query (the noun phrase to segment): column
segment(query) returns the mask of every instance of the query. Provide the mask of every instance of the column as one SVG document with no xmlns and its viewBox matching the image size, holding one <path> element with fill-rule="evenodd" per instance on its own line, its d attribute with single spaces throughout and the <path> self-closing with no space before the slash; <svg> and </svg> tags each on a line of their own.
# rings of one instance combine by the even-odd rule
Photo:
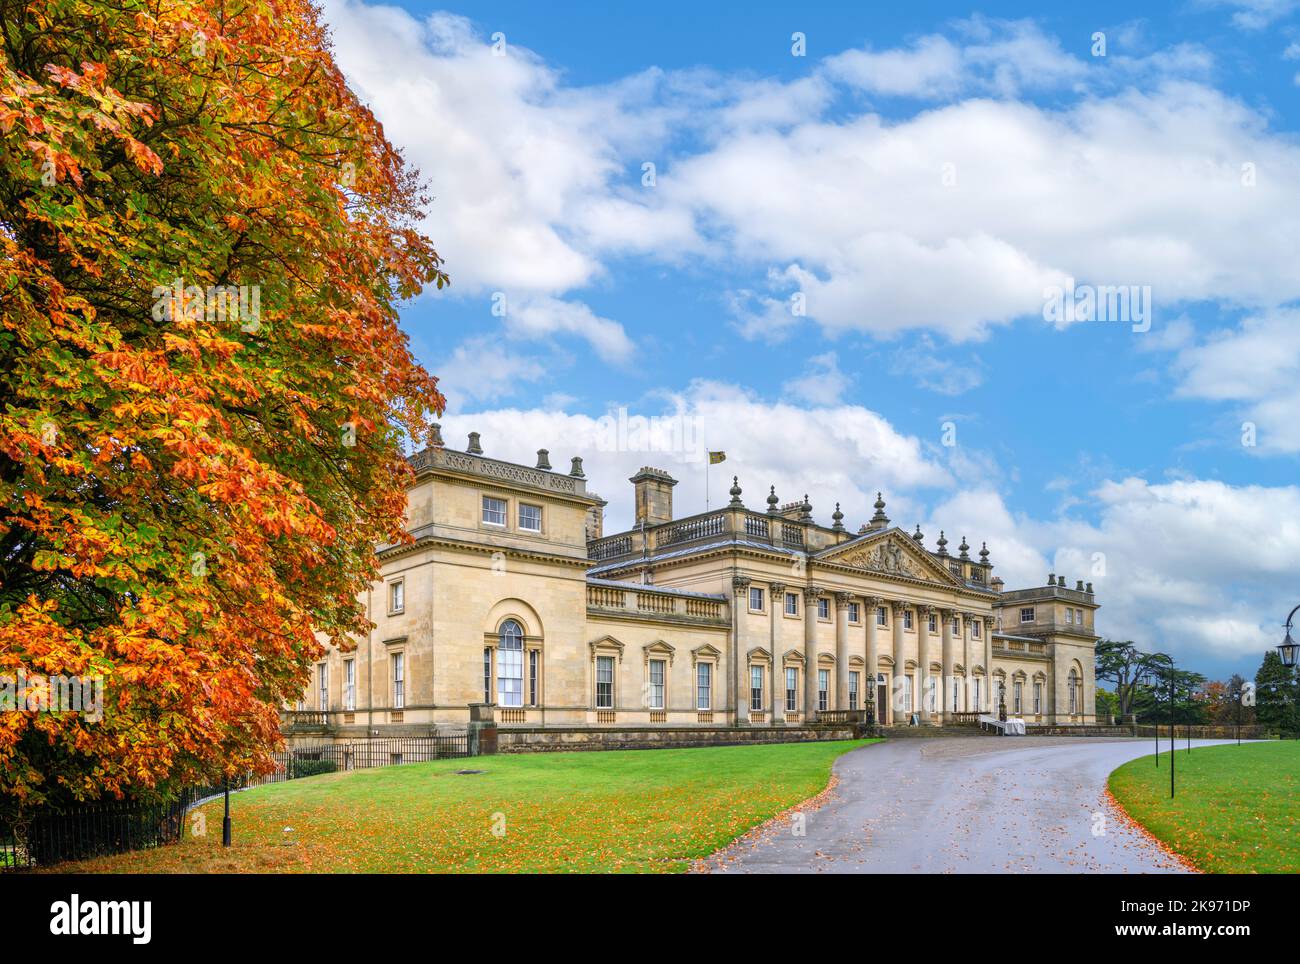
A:
<svg viewBox="0 0 1300 964">
<path fill-rule="evenodd" d="M 848 612 L 851 596 L 848 592 L 835 592 L 836 616 L 836 684 L 834 710 L 846 710 L 849 706 L 849 692 L 848 675 L 849 669 L 848 636 Z"/>
<path fill-rule="evenodd" d="M 876 634 L 877 626 L 877 609 L 882 601 L 876 596 L 864 596 L 863 600 L 866 637 L 866 661 L 863 700 L 869 695 L 875 706 L 875 721 L 882 724 L 886 719 L 884 706 L 880 705 L 877 699 L 878 647 Z"/>
<path fill-rule="evenodd" d="M 904 601 L 896 600 L 891 602 L 891 614 L 893 623 L 892 644 L 892 654 L 893 663 L 890 682 L 890 723 L 896 723 L 901 712 L 906 723 L 906 715 L 911 709 L 901 710 L 897 704 L 903 693 L 901 678 L 905 675 L 905 649 L 903 615 L 908 607 Z"/>
<path fill-rule="evenodd" d="M 962 709 L 966 711 L 979 710 L 978 706 L 972 706 L 970 696 L 973 683 L 973 665 L 971 660 L 970 643 L 970 629 L 972 614 L 963 611 L 960 615 L 962 662 L 965 669 L 965 690 L 962 700 Z"/>
<path fill-rule="evenodd" d="M 805 659 L 804 676 L 804 703 L 803 722 L 806 724 L 814 720 L 817 709 L 817 672 L 818 668 L 816 639 L 817 623 L 816 605 L 818 597 L 823 593 L 820 587 L 810 586 L 804 588 L 803 592 L 804 652 Z"/>
<path fill-rule="evenodd" d="M 930 673 L 930 647 L 929 616 L 934 610 L 932 606 L 922 605 L 917 607 L 918 667 L 916 687 L 918 694 L 920 723 L 927 726 L 932 722 L 928 704 L 928 692 L 927 685 Z"/>
<path fill-rule="evenodd" d="M 771 678 L 770 716 L 769 723 L 773 726 L 779 719 L 783 719 L 784 709 L 783 699 L 784 679 L 783 658 L 778 649 L 779 636 L 778 628 L 782 615 L 786 585 L 782 583 L 772 583 L 770 587 L 771 604 L 770 608 L 771 622 L 770 640 L 771 664 L 769 671 Z"/>
<path fill-rule="evenodd" d="M 981 617 L 983 625 L 985 680 L 985 688 L 987 692 L 985 700 L 988 705 L 986 712 L 993 713 L 996 709 L 996 696 L 993 691 L 992 643 L 993 625 L 992 618 Z"/>
<path fill-rule="evenodd" d="M 952 723 L 952 710 L 953 694 L 956 683 L 954 675 L 954 660 L 952 630 L 952 621 L 955 614 L 952 609 L 940 609 L 938 617 L 942 620 L 941 635 L 941 649 L 942 677 L 939 697 L 941 701 L 940 708 L 940 719 L 944 725 Z"/>
<path fill-rule="evenodd" d="M 751 579 L 743 576 L 735 576 L 733 580 L 733 637 L 732 644 L 730 684 L 733 691 L 731 698 L 735 700 L 736 709 L 735 718 L 737 724 L 747 724 L 749 719 L 749 706 L 747 684 L 745 678 L 747 670 L 745 655 L 745 642 L 742 626 L 748 614 L 748 595 Z M 726 702 L 720 700 L 717 705 L 725 706 Z"/>
</svg>

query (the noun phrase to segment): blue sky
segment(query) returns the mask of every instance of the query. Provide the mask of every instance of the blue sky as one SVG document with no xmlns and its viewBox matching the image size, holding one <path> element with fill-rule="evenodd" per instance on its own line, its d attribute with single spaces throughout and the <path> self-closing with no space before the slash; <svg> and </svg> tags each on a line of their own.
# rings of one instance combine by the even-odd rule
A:
<svg viewBox="0 0 1300 964">
<path fill-rule="evenodd" d="M 543 445 L 558 465 L 579 454 L 615 528 L 631 518 L 629 475 L 644 463 L 675 473 L 679 515 L 704 509 L 703 447 L 728 450 L 712 479 L 713 502 L 737 473 L 749 504 L 761 507 L 769 484 L 786 500 L 808 493 L 822 522 L 838 500 L 855 528 L 882 488 L 895 523 L 987 543 L 1008 586 L 1041 584 L 1050 570 L 1097 584 L 1103 633 L 1171 651 L 1206 673 L 1253 672 L 1294 600 L 1300 557 L 1300 311 L 1300 138 L 1300 17 L 1290 0 L 1148 4 L 1137 19 L 1127 3 L 1043 12 L 1031 5 L 685 4 L 560 6 L 500 2 L 394 6 L 326 0 L 342 69 L 431 186 L 426 228 L 447 260 L 453 287 L 407 304 L 402 317 L 418 356 L 443 382 L 451 403 L 444 425 L 449 445 L 478 429 L 489 454 L 526 461 Z M 1045 321 L 1044 299 L 1068 282 L 1150 290 L 1149 326 L 1125 320 Z M 652 447 L 609 442 L 609 416 L 621 410 L 685 429 L 676 442 Z"/>
</svg>

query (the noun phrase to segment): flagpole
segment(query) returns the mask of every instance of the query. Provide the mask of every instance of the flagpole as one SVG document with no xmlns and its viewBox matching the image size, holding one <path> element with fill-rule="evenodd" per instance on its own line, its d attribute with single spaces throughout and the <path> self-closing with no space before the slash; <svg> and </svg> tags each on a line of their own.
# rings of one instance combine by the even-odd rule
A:
<svg viewBox="0 0 1300 964">
<path fill-rule="evenodd" d="M 708 447 L 706 442 L 706 513 L 709 509 L 709 474 L 712 461 L 711 452 Z"/>
</svg>

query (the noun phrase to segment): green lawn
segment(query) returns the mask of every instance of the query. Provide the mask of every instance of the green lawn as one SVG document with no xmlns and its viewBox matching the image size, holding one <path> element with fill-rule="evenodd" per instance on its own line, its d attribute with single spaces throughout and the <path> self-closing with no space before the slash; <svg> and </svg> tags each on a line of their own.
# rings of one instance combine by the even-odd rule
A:
<svg viewBox="0 0 1300 964">
<path fill-rule="evenodd" d="M 1110 790 L 1129 815 L 1165 844 L 1204 871 L 1218 873 L 1300 873 L 1300 741 L 1283 741 L 1194 748 L 1189 756 L 1182 748 L 1176 753 L 1176 798 L 1170 802 L 1168 758 L 1162 752 L 1158 770 L 1151 756 L 1135 760 L 1115 770 L 1109 778 Z"/>
<path fill-rule="evenodd" d="M 873 740 L 761 746 L 509 755 L 396 766 L 311 777 L 233 795 L 234 847 L 221 848 L 221 801 L 203 806 L 207 832 L 172 846 L 59 866 L 65 872 L 610 872 L 680 872 L 764 820 L 824 790 L 835 758 Z M 461 769 L 484 770 L 481 774 L 459 775 Z"/>
</svg>

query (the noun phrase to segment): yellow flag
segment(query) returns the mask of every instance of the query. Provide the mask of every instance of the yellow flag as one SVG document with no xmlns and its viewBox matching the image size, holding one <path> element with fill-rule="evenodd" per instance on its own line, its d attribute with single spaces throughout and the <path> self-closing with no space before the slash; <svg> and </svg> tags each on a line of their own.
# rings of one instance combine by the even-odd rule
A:
<svg viewBox="0 0 1300 964">
<path fill-rule="evenodd" d="M 725 451 L 709 451 L 709 464 L 718 464 L 726 460 L 726 455 Z"/>
</svg>

